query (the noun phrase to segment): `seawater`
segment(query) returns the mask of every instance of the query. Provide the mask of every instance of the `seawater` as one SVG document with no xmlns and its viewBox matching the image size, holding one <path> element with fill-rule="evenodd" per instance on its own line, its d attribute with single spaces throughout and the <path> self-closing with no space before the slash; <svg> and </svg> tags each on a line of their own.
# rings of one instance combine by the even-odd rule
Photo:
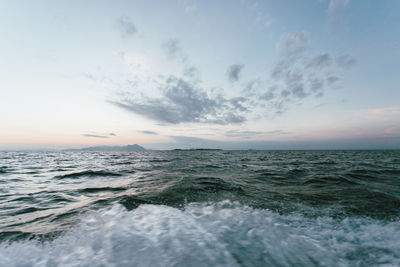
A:
<svg viewBox="0 0 400 267">
<path fill-rule="evenodd" d="M 0 266 L 242 266 L 366 266 L 377 265 L 400 266 L 400 151 L 388 151 L 164 151 L 126 152 L 0 152 Z"/>
</svg>

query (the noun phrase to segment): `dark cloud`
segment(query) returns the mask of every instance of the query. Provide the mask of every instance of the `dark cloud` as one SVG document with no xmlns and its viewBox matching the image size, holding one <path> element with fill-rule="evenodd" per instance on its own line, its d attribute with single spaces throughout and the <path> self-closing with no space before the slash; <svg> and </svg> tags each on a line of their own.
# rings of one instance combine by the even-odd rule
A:
<svg viewBox="0 0 400 267">
<path fill-rule="evenodd" d="M 291 92 L 288 90 L 282 90 L 280 96 L 281 94 L 281 97 L 285 99 L 286 98 L 289 96 L 290 96 Z"/>
<path fill-rule="evenodd" d="M 334 75 L 329 75 L 326 80 L 327 80 L 328 83 L 331 84 L 338 82 L 340 79 L 340 78 Z"/>
<path fill-rule="evenodd" d="M 116 134 L 114 133 L 109 133 L 109 136 L 116 136 Z"/>
<path fill-rule="evenodd" d="M 316 93 L 317 93 L 317 95 L 321 96 L 324 86 L 324 84 L 322 80 L 318 78 L 312 78 L 311 76 L 309 83 L 310 81 L 310 88 L 311 92 Z"/>
<path fill-rule="evenodd" d="M 351 57 L 347 55 L 345 55 L 338 57 L 336 60 L 336 64 L 340 67 L 346 69 L 350 68 L 357 63 L 356 59 L 352 58 Z"/>
<path fill-rule="evenodd" d="M 187 58 L 184 53 L 181 47 L 179 39 L 173 38 L 164 42 L 161 46 L 161 47 L 166 54 L 169 59 L 178 59 L 184 62 L 188 59 Z"/>
<path fill-rule="evenodd" d="M 327 67 L 329 67 L 331 64 L 331 59 L 329 55 L 330 54 L 324 53 L 326 54 L 319 55 L 314 57 L 308 62 L 307 67 L 312 68 L 316 68 L 321 69 Z"/>
<path fill-rule="evenodd" d="M 158 135 L 158 133 L 153 131 L 145 130 L 141 131 L 138 131 L 138 132 L 149 135 Z"/>
<path fill-rule="evenodd" d="M 135 25 L 131 22 L 130 18 L 124 16 L 124 17 L 119 18 L 116 23 L 116 25 L 120 32 L 122 36 L 122 37 L 126 38 L 131 36 L 137 33 L 137 29 Z"/>
<path fill-rule="evenodd" d="M 209 96 L 205 90 L 181 78 L 170 76 L 162 86 L 161 98 L 148 98 L 134 99 L 126 97 L 116 101 L 114 100 L 109 102 L 119 107 L 162 123 L 174 124 L 183 123 L 201 123 L 218 124 L 222 125 L 240 123 L 244 122 L 247 119 L 242 115 L 246 109 L 244 105 L 247 99 L 241 97 L 237 98 L 227 99 L 220 95 L 213 97 Z"/>
<path fill-rule="evenodd" d="M 234 82 L 238 81 L 241 77 L 241 73 L 243 69 L 246 66 L 243 64 L 232 64 L 232 65 L 228 67 L 227 73 L 229 81 Z"/>
<path fill-rule="evenodd" d="M 103 135 L 89 134 L 82 134 L 82 136 L 94 138 L 109 138 L 109 136 Z"/>
<path fill-rule="evenodd" d="M 305 91 L 303 79 L 303 74 L 299 71 L 294 71 L 290 70 L 286 72 L 285 79 L 286 88 L 294 97 L 299 98 L 303 98 L 307 96 L 308 95 Z"/>
</svg>

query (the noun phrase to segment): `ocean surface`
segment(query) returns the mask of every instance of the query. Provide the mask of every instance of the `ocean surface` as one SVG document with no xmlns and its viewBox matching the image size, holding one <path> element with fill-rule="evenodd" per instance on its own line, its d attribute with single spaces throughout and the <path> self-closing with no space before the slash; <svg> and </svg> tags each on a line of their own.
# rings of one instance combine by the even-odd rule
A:
<svg viewBox="0 0 400 267">
<path fill-rule="evenodd" d="M 95 152 L 0 152 L 0 266 L 376 266 L 400 266 L 400 151 L 198 151 Z"/>
</svg>

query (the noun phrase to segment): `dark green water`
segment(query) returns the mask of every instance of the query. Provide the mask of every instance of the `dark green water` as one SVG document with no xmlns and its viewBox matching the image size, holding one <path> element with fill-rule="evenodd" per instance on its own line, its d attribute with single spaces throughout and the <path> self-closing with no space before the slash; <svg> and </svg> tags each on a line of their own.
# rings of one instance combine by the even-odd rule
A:
<svg viewBox="0 0 400 267">
<path fill-rule="evenodd" d="M 400 151 L 153 151 L 132 153 L 68 152 L 0 152 L 0 266 L 61 266 L 66 265 L 89 266 L 333 266 L 400 265 Z"/>
</svg>

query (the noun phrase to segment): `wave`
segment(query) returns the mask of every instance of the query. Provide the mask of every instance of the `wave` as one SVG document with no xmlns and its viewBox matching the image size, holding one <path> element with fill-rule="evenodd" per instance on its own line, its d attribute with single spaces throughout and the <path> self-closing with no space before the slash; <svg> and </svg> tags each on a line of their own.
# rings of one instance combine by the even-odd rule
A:
<svg viewBox="0 0 400 267">
<path fill-rule="evenodd" d="M 329 217 L 308 218 L 299 214 L 283 215 L 268 210 L 256 209 L 234 202 L 223 201 L 215 203 L 191 203 L 181 209 L 160 205 L 143 204 L 130 212 L 121 205 L 115 205 L 108 209 L 86 214 L 78 226 L 54 240 L 42 242 L 36 240 L 18 241 L 8 244 L 0 243 L 0 266 L 28 266 L 67 265 L 92 266 L 111 265 L 140 266 L 315 266 L 382 265 L 400 265 L 400 221 L 385 222 L 369 218 L 355 217 L 336 219 Z"/>
<path fill-rule="evenodd" d="M 303 182 L 303 185 L 319 185 L 323 186 L 330 185 L 337 185 L 339 184 L 347 186 L 358 185 L 358 183 L 349 179 L 347 179 L 343 177 L 337 176 L 339 177 L 330 177 L 316 178 L 312 178 L 308 179 Z"/>
<path fill-rule="evenodd" d="M 126 188 L 122 187 L 89 187 L 85 188 L 76 190 L 80 193 L 90 193 L 107 192 L 117 192 L 126 190 Z"/>
<path fill-rule="evenodd" d="M 87 171 L 83 171 L 71 173 L 63 175 L 56 176 L 53 178 L 59 179 L 72 178 L 89 177 L 98 176 L 102 177 L 111 176 L 121 176 L 122 174 L 117 173 L 108 171 L 100 170 L 101 171 L 85 170 Z"/>
<path fill-rule="evenodd" d="M 44 208 L 33 207 L 33 206 L 31 207 L 27 207 L 19 209 L 18 210 L 7 213 L 8 216 L 14 216 L 24 214 L 30 213 L 38 211 L 44 210 Z"/>
<path fill-rule="evenodd" d="M 136 208 L 138 204 L 146 203 L 166 205 L 176 207 L 180 207 L 187 203 L 207 201 L 217 201 L 225 199 L 230 199 L 244 194 L 243 188 L 235 184 L 216 177 L 202 177 L 196 177 L 177 179 L 162 186 L 153 187 L 151 191 L 140 193 L 134 196 L 125 196 L 120 202 L 129 209 Z"/>
<path fill-rule="evenodd" d="M 148 162 L 153 163 L 165 163 L 163 162 L 168 163 L 172 161 L 165 159 L 164 159 L 152 159 L 148 160 Z"/>
<path fill-rule="evenodd" d="M 9 171 L 7 167 L 5 165 L 4 167 L 0 166 L 0 174 L 3 173 L 7 173 Z"/>
</svg>

